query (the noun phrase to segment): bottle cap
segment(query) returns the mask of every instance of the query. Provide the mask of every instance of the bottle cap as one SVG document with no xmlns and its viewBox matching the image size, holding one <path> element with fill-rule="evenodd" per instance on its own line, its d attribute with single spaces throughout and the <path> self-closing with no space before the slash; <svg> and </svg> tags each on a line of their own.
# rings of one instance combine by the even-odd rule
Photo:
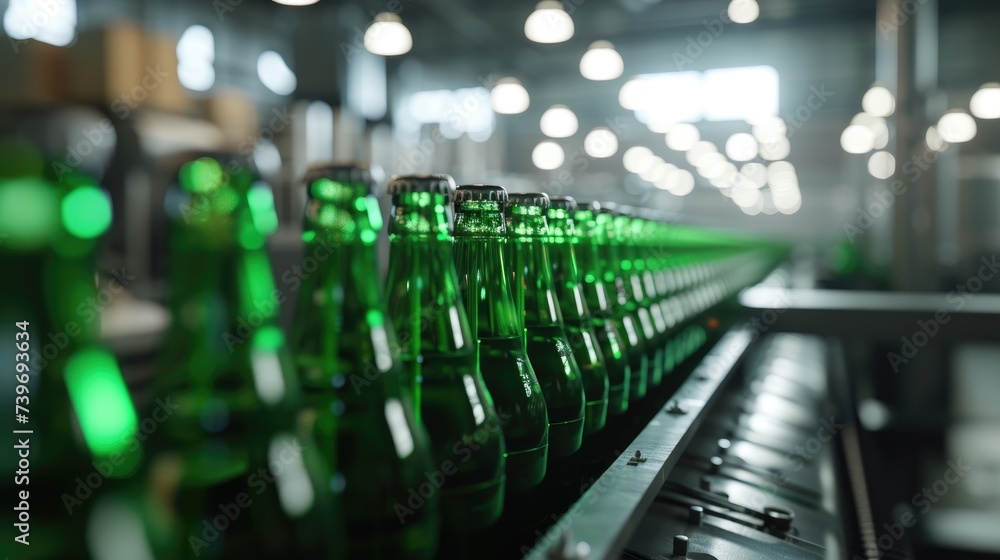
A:
<svg viewBox="0 0 1000 560">
<path fill-rule="evenodd" d="M 442 194 L 450 197 L 457 187 L 454 180 L 450 175 L 444 174 L 415 174 L 413 175 L 396 175 L 392 177 L 387 187 L 388 194 L 393 196 L 404 193 L 425 192 Z"/>
<path fill-rule="evenodd" d="M 509 193 L 507 206 L 535 206 L 540 207 L 544 210 L 549 208 L 550 204 L 550 200 L 547 194 L 538 192 L 532 193 Z"/>
<path fill-rule="evenodd" d="M 313 196 L 310 186 L 319 179 L 328 179 L 335 182 L 349 184 L 356 187 L 362 186 L 367 189 L 366 194 L 372 194 L 374 182 L 372 170 L 366 162 L 332 162 L 328 163 L 316 164 L 309 167 L 303 180 L 307 186 L 309 196 Z"/>
<path fill-rule="evenodd" d="M 468 201 L 493 201 L 502 204 L 506 204 L 508 200 L 508 194 L 505 188 L 501 186 L 489 185 L 464 185 L 457 188 L 454 193 L 453 198 L 456 205 L 461 202 Z"/>
<path fill-rule="evenodd" d="M 569 211 L 576 210 L 578 205 L 574 198 L 568 196 L 564 197 L 550 197 L 550 208 L 569 210 Z"/>
</svg>

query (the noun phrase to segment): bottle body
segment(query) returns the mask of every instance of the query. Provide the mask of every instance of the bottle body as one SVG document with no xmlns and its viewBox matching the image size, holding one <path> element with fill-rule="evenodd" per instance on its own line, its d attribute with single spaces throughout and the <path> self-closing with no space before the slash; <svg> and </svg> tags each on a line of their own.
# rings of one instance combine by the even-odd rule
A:
<svg viewBox="0 0 1000 560">
<path fill-rule="evenodd" d="M 523 330 L 508 283 L 504 256 L 505 232 L 500 203 L 492 200 L 458 200 L 464 186 L 456 192 L 455 259 L 463 302 L 473 336 L 478 338 L 479 367 L 503 423 L 503 431 L 506 448 L 506 487 L 508 492 L 521 492 L 537 485 L 545 477 L 549 439 L 549 423 L 545 400 L 539 383 L 525 349 Z"/>
<path fill-rule="evenodd" d="M 594 331 L 605 359 L 609 382 L 609 415 L 614 416 L 622 414 L 628 410 L 632 388 L 632 380 L 641 370 L 641 361 L 633 363 L 634 347 L 638 342 L 632 327 L 632 339 L 628 338 L 622 321 L 617 314 L 618 306 L 617 293 L 613 297 L 605 282 L 605 274 L 602 268 L 599 247 L 600 230 L 598 230 L 594 211 L 588 208 L 582 208 L 573 213 L 579 241 L 576 247 L 584 298 L 591 314 Z"/>
<path fill-rule="evenodd" d="M 216 160 L 202 157 L 181 169 L 179 184 L 181 204 L 194 210 L 171 225 L 171 308 L 174 322 L 157 365 L 157 375 L 145 407 L 149 417 L 158 418 L 168 402 L 176 409 L 149 440 L 156 453 L 147 472 L 148 485 L 162 493 L 160 500 L 172 506 L 176 535 L 169 558 L 239 557 L 246 555 L 277 559 L 290 552 L 322 558 L 342 558 L 343 542 L 337 496 L 328 490 L 330 477 L 305 429 L 295 421 L 303 400 L 283 333 L 277 326 L 277 313 L 283 296 L 275 287 L 264 243 L 276 221 L 270 192 L 237 170 L 225 175 Z M 191 182 L 209 176 L 215 180 Z"/>
<path fill-rule="evenodd" d="M 460 298 L 453 256 L 453 244 L 446 212 L 451 182 L 443 178 L 405 177 L 390 182 L 389 190 L 393 197 L 393 210 L 390 225 L 390 257 L 387 284 L 390 317 L 397 330 L 400 347 L 400 361 L 418 398 L 416 403 L 421 420 L 428 433 L 434 465 L 443 474 L 440 496 L 442 540 L 488 527 L 498 520 L 503 508 L 505 449 L 502 424 L 477 364 L 476 343 L 472 337 Z M 441 192 L 428 192 L 439 187 Z"/>
<path fill-rule="evenodd" d="M 425 429 L 418 423 L 399 358 L 394 329 L 385 312 L 385 301 L 377 279 L 375 243 L 381 222 L 376 198 L 369 194 L 371 185 L 353 179 L 354 168 L 312 171 L 306 178 L 309 200 L 306 208 L 304 237 L 306 254 L 315 256 L 319 266 L 303 280 L 298 296 L 292 340 L 296 365 L 306 398 L 304 421 L 310 428 L 324 463 L 332 474 L 330 487 L 339 497 L 343 513 L 348 558 L 431 558 L 436 550 L 439 527 L 437 469 L 432 459 Z"/>
<path fill-rule="evenodd" d="M 570 212 L 577 207 L 573 199 L 553 199 L 553 207 L 549 209 L 549 253 L 551 264 L 553 287 L 561 312 L 566 336 L 580 369 L 585 394 L 584 435 L 600 431 L 606 424 L 609 406 L 609 374 L 602 346 L 594 329 L 594 320 L 586 301 L 575 254 L 575 246 L 579 241 Z"/>
<path fill-rule="evenodd" d="M 515 301 L 525 328 L 525 344 L 528 357 L 538 378 L 545 401 L 549 422 L 549 457 L 554 458 L 573 454 L 581 447 L 583 437 L 585 400 L 582 374 L 564 331 L 562 315 L 552 286 L 551 269 L 546 240 L 549 234 L 545 212 L 549 203 L 548 196 L 538 194 L 511 194 L 506 209 L 508 239 L 505 255 L 510 266 L 510 279 Z"/>
<path fill-rule="evenodd" d="M 652 333 L 652 325 L 647 313 L 641 313 L 633 298 L 629 294 L 622 271 L 618 239 L 614 236 L 613 216 L 610 211 L 602 208 L 594 214 L 595 241 L 597 246 L 601 269 L 612 299 L 612 312 L 621 330 L 629 359 L 631 372 L 629 397 L 630 401 L 638 401 L 646 396 L 649 376 L 653 365 L 649 359 Z"/>
</svg>

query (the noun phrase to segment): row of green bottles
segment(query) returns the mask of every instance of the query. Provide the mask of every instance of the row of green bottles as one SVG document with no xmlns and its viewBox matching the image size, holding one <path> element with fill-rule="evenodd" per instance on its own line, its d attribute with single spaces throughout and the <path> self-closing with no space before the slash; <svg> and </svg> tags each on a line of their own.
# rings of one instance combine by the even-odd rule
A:
<svg viewBox="0 0 1000 560">
<path fill-rule="evenodd" d="M 772 249 L 640 217 L 623 209 L 533 193 L 509 195 L 501 186 L 456 186 L 447 175 L 395 177 L 390 183 L 389 270 L 385 293 L 379 281 L 376 245 L 383 224 L 371 172 L 361 164 L 315 166 L 305 176 L 303 275 L 291 302 L 274 281 L 265 243 L 278 226 L 271 189 L 230 154 L 189 156 L 168 193 L 171 326 L 150 387 L 138 398 L 138 416 L 111 355 L 95 344 L 94 325 L 70 336 L 57 355 L 27 372 L 31 394 L 60 412 L 39 415 L 37 479 L 42 481 L 32 533 L 40 538 L 70 529 L 70 539 L 45 538 L 30 557 L 145 558 L 429 558 L 458 536 L 473 534 L 498 522 L 509 494 L 523 496 L 543 480 L 552 459 L 575 454 L 613 416 L 620 415 L 706 340 L 704 330 L 689 322 L 696 313 L 765 272 Z M 91 181 L 39 177 L 0 178 L 0 256 L 23 274 L 5 278 L 2 330 L 19 339 L 55 332 L 74 319 L 75 305 L 92 291 L 94 241 L 111 221 L 107 199 Z M 287 341 L 277 322 L 280 306 L 295 303 L 295 325 Z M 140 439 L 138 418 L 156 419 L 168 416 Z M 103 478 L 99 489 L 74 487 L 96 471 Z"/>
</svg>

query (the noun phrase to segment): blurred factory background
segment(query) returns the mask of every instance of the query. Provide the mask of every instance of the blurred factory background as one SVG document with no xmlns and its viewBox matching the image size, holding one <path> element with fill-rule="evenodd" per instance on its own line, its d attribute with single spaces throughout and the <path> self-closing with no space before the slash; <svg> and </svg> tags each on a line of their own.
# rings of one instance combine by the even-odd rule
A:
<svg viewBox="0 0 1000 560">
<path fill-rule="evenodd" d="M 194 150 L 236 151 L 273 185 L 281 227 L 270 246 L 277 278 L 300 258 L 304 171 L 311 162 L 362 159 L 392 173 L 448 172 L 462 183 L 485 183 L 662 210 L 684 222 L 790 240 L 816 286 L 921 293 L 937 299 L 908 299 L 929 313 L 892 317 L 890 300 L 856 299 L 844 304 L 858 313 L 879 306 L 874 319 L 852 319 L 816 305 L 813 331 L 846 339 L 850 368 L 863 368 L 852 385 L 862 426 L 875 453 L 868 483 L 891 516 L 960 457 L 972 467 L 966 478 L 920 518 L 913 558 L 1000 555 L 1000 394 L 996 332 L 994 263 L 1000 246 L 1000 5 L 992 0 L 600 0 L 479 2 L 468 0 L 312 0 L 176 0 L 0 0 L 5 40 L 0 47 L 0 137 L 25 137 L 43 153 L 32 153 L 8 139 L 0 149 L 27 166 L 46 161 L 94 175 L 112 196 L 113 224 L 100 259 L 103 283 L 125 270 L 128 291 L 103 308 L 104 332 L 127 365 L 157 349 L 167 319 L 163 198 L 180 154 Z M 914 340 L 918 320 L 939 310 L 956 319 L 949 331 L 900 365 L 885 357 Z"/>
<path fill-rule="evenodd" d="M 277 190 L 283 223 L 295 223 L 302 203 L 292 187 L 310 160 L 367 158 L 390 172 L 450 170 L 458 181 L 495 181 L 519 191 L 542 185 L 548 192 L 600 198 L 683 213 L 692 220 L 808 238 L 830 244 L 846 238 L 896 289 L 933 290 L 947 285 L 935 279 L 969 274 L 960 264 L 997 249 L 992 222 L 980 209 L 993 204 L 996 103 L 993 35 L 1000 9 L 991 2 L 967 0 L 949 2 L 789 1 L 732 3 L 737 24 L 723 1 L 632 1 L 567 4 L 565 38 L 554 44 L 534 42 L 524 34 L 533 5 L 471 5 L 455 1 L 323 2 L 292 8 L 271 1 L 221 0 L 210 2 L 97 2 L 14 0 L 4 6 L 4 29 L 11 46 L 1 54 L 6 75 L 0 91 L 7 108 L 68 106 L 74 117 L 31 126 L 53 146 L 70 148 L 67 162 L 96 174 L 116 193 L 116 224 L 128 231 L 132 269 L 145 274 L 151 265 L 147 223 L 155 219 L 159 177 L 150 168 L 167 155 L 189 148 L 229 148 L 254 157 Z M 791 162 L 796 180 L 792 194 L 767 184 L 766 163 Z M 381 35 L 368 29 L 378 13 L 395 14 L 406 29 L 398 39 L 390 21 Z M 557 17 L 543 14 L 540 33 L 563 33 Z M 379 56 L 366 49 L 366 41 L 390 49 L 407 50 L 397 56 Z M 935 128 L 949 111 L 960 114 L 944 121 L 955 129 L 947 140 Z M 905 194 L 891 194 L 894 179 L 905 182 Z M 679 124 L 671 149 L 663 134 Z M 707 150 L 727 156 L 699 161 Z"/>
</svg>

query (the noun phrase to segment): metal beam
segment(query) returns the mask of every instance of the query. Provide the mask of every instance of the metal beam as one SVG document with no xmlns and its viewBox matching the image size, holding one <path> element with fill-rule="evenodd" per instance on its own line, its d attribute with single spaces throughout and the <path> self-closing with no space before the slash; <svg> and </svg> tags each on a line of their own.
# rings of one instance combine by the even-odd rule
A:
<svg viewBox="0 0 1000 560">
<path fill-rule="evenodd" d="M 739 302 L 766 326 L 768 332 L 777 331 L 829 335 L 852 339 L 895 340 L 905 336 L 912 342 L 916 333 L 922 332 L 935 342 L 961 340 L 1000 341 L 1000 331 L 997 327 L 1000 314 L 1000 295 L 951 292 L 947 294 L 786 289 L 757 286 L 746 290 L 739 295 Z"/>
</svg>

